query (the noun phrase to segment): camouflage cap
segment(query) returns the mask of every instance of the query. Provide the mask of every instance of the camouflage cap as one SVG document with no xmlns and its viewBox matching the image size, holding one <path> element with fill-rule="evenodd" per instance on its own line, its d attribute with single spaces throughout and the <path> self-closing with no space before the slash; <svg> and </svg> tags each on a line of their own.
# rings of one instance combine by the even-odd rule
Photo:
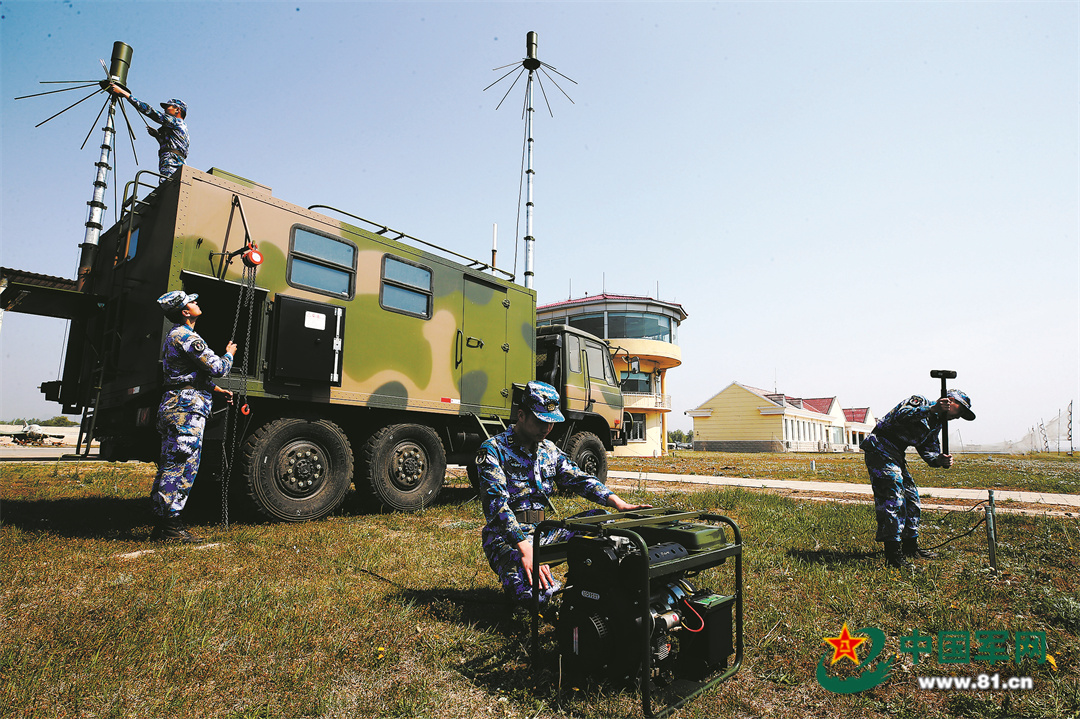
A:
<svg viewBox="0 0 1080 719">
<path fill-rule="evenodd" d="M 555 423 L 565 421 L 559 409 L 560 398 L 556 388 L 546 383 L 538 381 L 530 381 L 526 386 L 521 403 L 522 408 L 531 412 L 542 421 Z"/>
<path fill-rule="evenodd" d="M 164 294 L 156 300 L 163 312 L 167 313 L 175 311 L 184 307 L 189 303 L 196 300 L 199 294 L 188 294 L 181 290 L 174 290 Z"/>
<path fill-rule="evenodd" d="M 186 118 L 187 107 L 185 103 L 178 99 L 174 98 L 158 104 L 165 110 L 169 106 L 176 106 L 180 111 L 182 120 Z"/>
<path fill-rule="evenodd" d="M 974 420 L 976 416 L 971 409 L 971 401 L 967 394 L 960 390 L 953 389 L 947 391 L 947 396 L 959 404 L 961 408 L 961 415 L 964 419 L 969 421 Z"/>
</svg>

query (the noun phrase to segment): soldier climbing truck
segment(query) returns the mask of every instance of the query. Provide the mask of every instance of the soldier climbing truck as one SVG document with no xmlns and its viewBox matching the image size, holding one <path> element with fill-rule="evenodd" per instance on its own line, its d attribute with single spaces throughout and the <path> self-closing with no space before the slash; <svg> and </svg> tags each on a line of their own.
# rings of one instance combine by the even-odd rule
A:
<svg viewBox="0 0 1080 719">
<path fill-rule="evenodd" d="M 186 165 L 159 186 L 155 174 L 143 170 L 126 186 L 119 222 L 101 234 L 99 245 L 74 281 L 4 269 L 2 309 L 71 319 L 62 379 L 41 385 L 46 397 L 83 416 L 78 452 L 97 439 L 103 459 L 157 461 L 160 445 L 154 419 L 162 391 L 160 351 L 170 324 L 162 318 L 154 299 L 172 288 L 198 294 L 209 311 L 196 330 L 215 349 L 232 339 L 239 345 L 231 375 L 216 382 L 236 395 L 231 407 L 219 395 L 205 437 L 200 485 L 210 476 L 242 486 L 262 513 L 277 520 L 300 521 L 322 518 L 339 506 L 353 481 L 358 491 L 386 507 L 409 512 L 431 504 L 443 485 L 447 463 L 471 466 L 480 443 L 511 422 L 516 387 L 536 377 L 559 388 L 566 418 L 551 437 L 586 471 L 606 477 L 606 451 L 625 442 L 622 395 L 606 342 L 568 326 L 536 327 L 536 292 L 515 283 L 512 274 L 328 206 L 301 207 L 275 198 L 268 187 L 216 169 L 204 172 Z"/>
</svg>

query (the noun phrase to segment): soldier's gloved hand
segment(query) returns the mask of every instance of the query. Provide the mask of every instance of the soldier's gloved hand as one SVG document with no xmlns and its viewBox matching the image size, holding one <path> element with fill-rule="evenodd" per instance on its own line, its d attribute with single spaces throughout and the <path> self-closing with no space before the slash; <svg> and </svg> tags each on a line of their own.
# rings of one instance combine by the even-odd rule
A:
<svg viewBox="0 0 1080 719">
<path fill-rule="evenodd" d="M 155 128 L 149 127 L 147 127 L 147 130 L 148 134 L 156 139 L 158 138 L 158 132 Z"/>
</svg>

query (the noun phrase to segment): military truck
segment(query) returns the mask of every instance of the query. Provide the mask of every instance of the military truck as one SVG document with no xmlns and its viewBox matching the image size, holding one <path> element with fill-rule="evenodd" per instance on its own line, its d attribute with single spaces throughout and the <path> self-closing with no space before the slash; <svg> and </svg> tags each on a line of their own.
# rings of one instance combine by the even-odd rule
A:
<svg viewBox="0 0 1080 719">
<path fill-rule="evenodd" d="M 201 476 L 241 478 L 260 512 L 280 521 L 321 519 L 340 505 L 351 483 L 383 506 L 409 512 L 431 504 L 443 485 L 447 463 L 470 465 L 481 442 L 511 422 L 516 387 L 538 376 L 560 388 L 567 418 L 553 437 L 585 470 L 606 476 L 606 451 L 625 443 L 622 394 L 605 341 L 567 326 L 536 327 L 536 292 L 515 283 L 509 273 L 343 211 L 320 205 L 303 208 L 274 197 L 270 188 L 215 168 L 207 172 L 185 166 L 160 186 L 157 175 L 143 170 L 126 186 L 119 222 L 103 232 L 91 266 L 80 271 L 81 283 L 5 269 L 0 308 L 71 319 L 62 379 L 41 385 L 46 397 L 83 416 L 79 448 L 97 438 L 103 459 L 156 461 L 160 450 L 154 415 L 162 392 L 160 351 L 169 327 L 154 301 L 167 289 L 199 294 L 203 313 L 196 330 L 219 353 L 231 338 L 239 345 L 231 375 L 217 383 L 237 396 L 231 408 L 218 395 L 205 438 Z"/>
</svg>

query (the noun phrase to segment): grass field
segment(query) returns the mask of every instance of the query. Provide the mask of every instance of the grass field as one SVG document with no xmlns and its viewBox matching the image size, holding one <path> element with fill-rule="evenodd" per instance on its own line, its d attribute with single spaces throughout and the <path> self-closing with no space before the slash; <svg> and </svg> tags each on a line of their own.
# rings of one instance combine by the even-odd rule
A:
<svg viewBox="0 0 1080 719">
<path fill-rule="evenodd" d="M 329 520 L 297 526 L 246 521 L 221 527 L 218 488 L 197 486 L 189 520 L 215 545 L 197 548 L 149 543 L 147 514 L 152 465 L 0 464 L 0 549 L 3 559 L 0 600 L 0 706 L 9 717 L 640 717 L 638 695 L 557 676 L 548 632 L 538 676 L 529 671 L 527 621 L 508 612 L 478 545 L 483 515 L 467 486 L 447 487 L 436 506 L 415 515 L 367 513 L 353 494 Z M 1079 523 L 1074 519 L 999 515 L 998 573 L 988 570 L 983 527 L 946 545 L 942 560 L 920 562 L 915 574 L 884 569 L 873 538 L 874 518 L 865 506 L 798 501 L 738 489 L 695 493 L 627 496 L 667 506 L 714 509 L 733 518 L 744 531 L 747 656 L 739 674 L 678 712 L 678 717 L 1079 717 L 1080 709 Z M 917 629 L 926 636 L 944 632 L 1044 632 L 1050 661 L 941 663 L 936 652 L 916 664 L 900 650 L 900 638 Z M 894 665 L 891 677 L 875 688 L 849 695 L 828 692 L 816 681 L 817 662 L 843 626 L 881 628 Z M 934 691 L 919 689 L 917 677 L 978 675 L 1031 676 L 1032 691 Z M 924 537 L 943 540 L 966 532 L 979 518 L 969 512 L 924 514 Z M 1050 458 L 1029 458 L 1033 476 L 1075 483 L 1077 465 Z M 775 470 L 811 478 L 806 454 Z M 713 455 L 714 465 L 763 462 L 760 456 Z M 1023 470 L 1003 472 L 1008 488 L 1025 488 Z M 586 507 L 578 499 L 556 499 L 564 515 Z M 966 474 L 962 465 L 950 471 L 957 482 L 987 480 Z M 831 672 L 850 675 L 854 665 L 843 659 Z M 721 568 L 694 584 L 725 581 Z M 775 477 L 750 464 L 736 471 Z M 846 472 L 851 459 L 836 459 Z"/>
</svg>

